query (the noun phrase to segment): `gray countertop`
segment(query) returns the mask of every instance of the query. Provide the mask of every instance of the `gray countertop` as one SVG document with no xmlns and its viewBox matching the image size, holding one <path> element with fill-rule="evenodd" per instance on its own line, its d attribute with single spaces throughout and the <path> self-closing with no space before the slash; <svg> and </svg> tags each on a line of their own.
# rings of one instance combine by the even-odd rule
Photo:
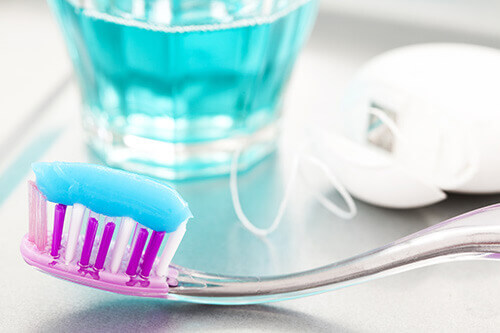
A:
<svg viewBox="0 0 500 333">
<path fill-rule="evenodd" d="M 227 307 L 200 305 L 129 297 L 103 292 L 61 281 L 35 271 L 23 262 L 18 250 L 21 237 L 27 230 L 26 179 L 30 177 L 29 166 L 33 160 L 61 160 L 84 161 L 92 160 L 84 146 L 78 115 L 78 96 L 74 83 L 67 81 L 70 70 L 59 35 L 44 3 L 7 1 L 0 4 L 0 18 L 6 18 L 16 14 L 33 24 L 11 32 L 19 38 L 0 35 L 2 44 L 9 47 L 0 57 L 2 97 L 3 120 L 0 125 L 1 139 L 9 145 L 0 145 L 0 220 L 3 228 L 0 239 L 3 251 L 0 255 L 0 331 L 134 331 L 138 330 L 211 331 L 229 330 L 254 331 L 461 331 L 497 331 L 500 324 L 500 265 L 496 262 L 455 262 L 419 269 L 352 287 L 310 297 L 265 305 Z M 300 184 L 280 228 L 265 241 L 246 232 L 237 221 L 231 205 L 227 178 L 216 179 L 178 184 L 178 188 L 189 202 L 196 216 L 175 260 L 177 264 L 197 269 L 227 274 L 263 275 L 294 272 L 323 265 L 369 250 L 466 211 L 500 201 L 500 196 L 479 196 L 451 195 L 448 200 L 427 208 L 401 211 L 382 209 L 358 202 L 359 215 L 351 221 L 340 220 L 322 208 Z M 301 117 L 334 118 L 335 107 L 349 79 L 360 65 L 373 56 L 394 47 L 420 42 L 442 41 L 471 42 L 499 47 L 500 41 L 490 37 L 392 24 L 323 12 L 319 16 L 315 30 L 298 64 L 287 95 L 286 116 L 291 126 L 299 126 Z M 285 148 L 240 177 L 241 193 L 248 216 L 263 226 L 273 217 L 282 194 L 288 155 Z M 12 22 L 0 19 L 2 30 Z"/>
</svg>

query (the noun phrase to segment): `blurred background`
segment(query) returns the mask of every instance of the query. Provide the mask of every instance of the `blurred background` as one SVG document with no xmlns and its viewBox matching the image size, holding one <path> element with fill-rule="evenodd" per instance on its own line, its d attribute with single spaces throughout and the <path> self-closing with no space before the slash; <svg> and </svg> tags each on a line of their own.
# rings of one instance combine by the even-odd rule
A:
<svg viewBox="0 0 500 333">
<path fill-rule="evenodd" d="M 497 19 L 500 14 L 500 2 L 493 0 L 474 1 L 470 0 L 382 0 L 378 1 L 362 0 L 322 0 L 320 4 L 320 11 L 316 26 L 305 52 L 311 57 L 302 56 L 292 82 L 297 82 L 301 72 L 317 73 L 309 69 L 302 72 L 300 68 L 320 64 L 323 68 L 322 73 L 327 75 L 315 76 L 313 80 L 325 80 L 310 89 L 311 98 L 306 101 L 309 110 L 325 105 L 325 96 L 329 97 L 327 105 L 332 105 L 342 93 L 347 81 L 361 64 L 375 55 L 394 47 L 421 42 L 442 41 L 469 42 L 492 46 L 499 46 L 500 26 Z M 2 47 L 0 67 L 0 84 L 2 115 L 0 142 L 21 129 L 15 126 L 24 120 L 22 115 L 39 106 L 47 95 L 60 84 L 62 79 L 72 71 L 61 35 L 45 1 L 35 0 L 1 0 L 0 5 L 0 40 Z"/>
<path fill-rule="evenodd" d="M 422 0 L 418 1 L 408 0 L 381 0 L 377 1 L 361 0 L 331 0 L 321 2 L 323 12 L 332 14 L 349 15 L 408 25 L 452 30 L 458 32 L 472 33 L 493 36 L 499 36 L 500 28 L 497 21 L 500 10 L 500 4 L 494 0 L 475 1 L 471 0 Z"/>
</svg>

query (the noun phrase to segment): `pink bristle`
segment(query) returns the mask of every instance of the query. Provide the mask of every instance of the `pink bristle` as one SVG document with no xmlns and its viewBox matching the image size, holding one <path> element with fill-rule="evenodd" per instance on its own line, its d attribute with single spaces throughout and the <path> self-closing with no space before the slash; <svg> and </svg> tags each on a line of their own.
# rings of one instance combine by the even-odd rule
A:
<svg viewBox="0 0 500 333">
<path fill-rule="evenodd" d="M 30 208 L 29 219 L 29 240 L 35 243 L 38 249 L 41 251 L 45 250 L 47 243 L 47 202 L 45 197 L 38 189 L 35 183 L 30 181 L 29 184 L 29 204 Z"/>
<path fill-rule="evenodd" d="M 39 221 L 37 231 L 37 240 L 36 242 L 37 246 L 40 250 L 44 250 L 47 244 L 47 202 L 45 196 L 39 191 L 38 204 L 39 214 Z"/>
<path fill-rule="evenodd" d="M 28 238 L 30 242 L 35 242 L 36 232 L 37 218 L 36 220 L 37 214 L 37 194 L 38 190 L 35 183 L 31 181 L 28 181 L 29 213 L 29 227 Z"/>
</svg>

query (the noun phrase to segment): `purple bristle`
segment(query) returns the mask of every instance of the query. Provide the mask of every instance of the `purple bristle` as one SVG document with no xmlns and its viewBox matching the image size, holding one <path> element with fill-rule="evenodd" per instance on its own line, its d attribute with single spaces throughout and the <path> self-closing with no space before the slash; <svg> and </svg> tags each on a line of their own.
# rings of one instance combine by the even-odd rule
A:
<svg viewBox="0 0 500 333">
<path fill-rule="evenodd" d="M 90 219 L 89 217 L 86 233 L 80 260 L 80 265 L 84 267 L 88 266 L 97 230 L 98 226 L 98 222 L 95 218 L 91 217 Z"/>
<path fill-rule="evenodd" d="M 141 228 L 138 233 L 133 251 L 127 268 L 126 273 L 131 276 L 135 276 L 137 274 L 137 270 L 144 248 L 148 236 L 148 232 L 145 228 Z"/>
<path fill-rule="evenodd" d="M 94 267 L 94 268 L 98 270 L 103 269 L 106 258 L 111 242 L 115 228 L 115 223 L 111 222 L 108 222 L 105 226 L 103 232 L 99 248 Z"/>
<path fill-rule="evenodd" d="M 145 253 L 143 262 L 141 268 L 141 276 L 145 277 L 149 276 L 159 250 L 163 240 L 165 232 L 161 232 L 153 231 L 147 248 Z"/>
<path fill-rule="evenodd" d="M 61 242 L 63 229 L 66 210 L 67 206 L 62 204 L 58 204 L 55 206 L 54 217 L 54 224 L 52 238 L 51 255 L 54 257 L 58 257 L 59 253 L 59 250 L 61 246 Z"/>
</svg>

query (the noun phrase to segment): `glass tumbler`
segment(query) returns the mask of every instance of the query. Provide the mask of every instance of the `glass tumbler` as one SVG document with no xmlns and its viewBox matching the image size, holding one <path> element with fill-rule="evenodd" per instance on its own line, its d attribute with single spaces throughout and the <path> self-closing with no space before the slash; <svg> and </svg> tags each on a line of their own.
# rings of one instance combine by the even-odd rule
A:
<svg viewBox="0 0 500 333">
<path fill-rule="evenodd" d="M 80 87 L 83 107 L 83 122 L 89 146 L 101 159 L 109 165 L 172 180 L 223 174 L 228 173 L 232 155 L 236 149 L 243 149 L 239 164 L 242 169 L 249 167 L 273 151 L 279 130 L 283 92 L 298 54 L 309 34 L 316 16 L 318 0 L 48 0 L 61 26 Z"/>
</svg>

